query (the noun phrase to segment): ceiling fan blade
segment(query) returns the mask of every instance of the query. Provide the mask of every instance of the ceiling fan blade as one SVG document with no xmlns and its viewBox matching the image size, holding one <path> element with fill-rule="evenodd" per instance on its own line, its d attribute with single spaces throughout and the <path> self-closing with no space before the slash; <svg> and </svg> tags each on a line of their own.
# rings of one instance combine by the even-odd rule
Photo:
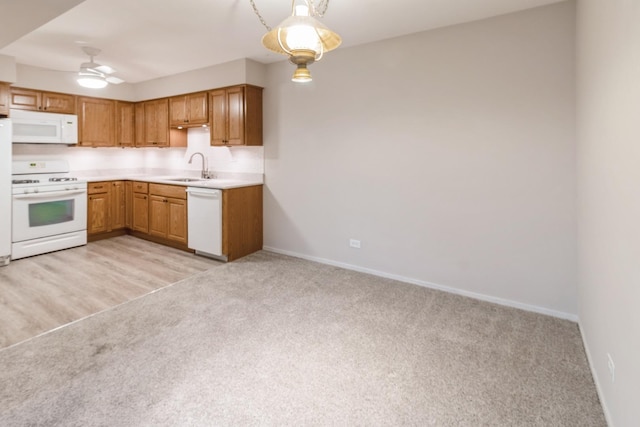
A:
<svg viewBox="0 0 640 427">
<path fill-rule="evenodd" d="M 124 82 L 125 81 L 117 77 L 111 76 L 106 76 L 105 78 L 107 82 L 111 83 L 112 84 L 120 84 Z"/>
<path fill-rule="evenodd" d="M 95 69 L 100 72 L 106 74 L 112 74 L 116 72 L 116 70 L 106 65 L 98 65 Z"/>
<path fill-rule="evenodd" d="M 88 68 L 84 67 L 80 69 L 79 74 L 82 75 L 89 75 L 103 77 L 105 76 L 104 73 L 99 72 L 98 70 L 93 68 Z"/>
</svg>

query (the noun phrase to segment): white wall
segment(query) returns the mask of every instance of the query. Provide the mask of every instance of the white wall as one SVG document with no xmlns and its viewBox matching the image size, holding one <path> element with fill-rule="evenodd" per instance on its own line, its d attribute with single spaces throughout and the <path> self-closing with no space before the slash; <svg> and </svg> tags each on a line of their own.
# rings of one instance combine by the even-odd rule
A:
<svg viewBox="0 0 640 427">
<path fill-rule="evenodd" d="M 248 59 L 242 59 L 226 63 L 148 81 L 135 84 L 135 100 L 144 100 L 193 92 L 244 83 L 263 86 L 263 81 L 261 77 L 265 70 L 265 65 Z"/>
<path fill-rule="evenodd" d="M 568 318 L 576 315 L 574 75 L 574 3 L 560 3 L 526 11 L 333 52 L 310 68 L 315 80 L 310 85 L 296 85 L 289 81 L 294 67 L 286 62 L 269 65 L 265 93 L 265 246 L 274 250 L 372 271 L 429 286 L 438 286 Z M 351 249 L 348 244 L 349 238 L 361 239 L 362 249 Z"/>
<path fill-rule="evenodd" d="M 581 327 L 601 398 L 611 425 L 618 427 L 639 425 L 640 414 L 640 137 L 640 2 L 624 0 L 579 0 L 577 17 L 578 87 L 578 169 L 579 197 L 578 212 L 579 294 Z M 607 364 L 607 352 L 612 356 L 615 367 L 615 380 L 611 380 Z"/>
<path fill-rule="evenodd" d="M 16 67 L 15 58 L 8 56 L 4 55 L 0 55 L 0 82 L 8 82 L 13 83 L 16 79 Z"/>
</svg>

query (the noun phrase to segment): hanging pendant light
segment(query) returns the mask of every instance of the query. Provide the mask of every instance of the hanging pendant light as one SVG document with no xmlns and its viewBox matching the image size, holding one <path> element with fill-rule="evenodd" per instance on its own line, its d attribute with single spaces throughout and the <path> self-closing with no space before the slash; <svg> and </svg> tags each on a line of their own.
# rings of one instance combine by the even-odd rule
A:
<svg viewBox="0 0 640 427">
<path fill-rule="evenodd" d="M 292 14 L 273 29 L 267 27 L 269 31 L 262 39 L 263 45 L 269 50 L 289 56 L 290 62 L 297 66 L 292 78 L 293 82 L 307 82 L 313 80 L 307 67 L 314 62 L 320 60 L 325 53 L 335 49 L 341 44 L 341 37 L 313 17 L 319 15 L 310 0 L 292 0 Z M 262 19 L 254 5 L 254 9 L 264 23 Z M 329 4 L 327 0 L 325 7 Z"/>
</svg>

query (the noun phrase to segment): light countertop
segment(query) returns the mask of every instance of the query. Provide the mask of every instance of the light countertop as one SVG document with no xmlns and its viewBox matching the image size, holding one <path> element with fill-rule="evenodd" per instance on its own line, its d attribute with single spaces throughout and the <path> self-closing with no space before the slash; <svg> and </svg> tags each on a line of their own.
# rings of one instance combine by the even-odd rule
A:
<svg viewBox="0 0 640 427">
<path fill-rule="evenodd" d="M 259 185 L 263 184 L 262 179 L 231 179 L 227 178 L 201 179 L 197 177 L 185 175 L 166 175 L 130 174 L 115 174 L 111 175 L 87 176 L 82 177 L 89 182 L 124 180 L 140 181 L 144 182 L 177 185 L 188 187 L 195 187 L 215 189 L 227 189 Z M 187 178 L 194 181 L 176 181 L 176 179 L 182 179 Z"/>
</svg>

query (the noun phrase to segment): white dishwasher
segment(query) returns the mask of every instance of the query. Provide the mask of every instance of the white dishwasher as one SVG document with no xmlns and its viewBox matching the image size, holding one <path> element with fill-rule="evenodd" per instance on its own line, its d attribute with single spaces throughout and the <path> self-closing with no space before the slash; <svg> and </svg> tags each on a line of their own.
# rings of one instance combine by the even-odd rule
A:
<svg viewBox="0 0 640 427">
<path fill-rule="evenodd" d="M 197 254 L 219 258 L 223 257 L 222 250 L 222 191 L 217 189 L 211 189 L 195 187 L 188 187 L 186 191 L 188 200 L 188 247 L 195 250 Z"/>
</svg>

